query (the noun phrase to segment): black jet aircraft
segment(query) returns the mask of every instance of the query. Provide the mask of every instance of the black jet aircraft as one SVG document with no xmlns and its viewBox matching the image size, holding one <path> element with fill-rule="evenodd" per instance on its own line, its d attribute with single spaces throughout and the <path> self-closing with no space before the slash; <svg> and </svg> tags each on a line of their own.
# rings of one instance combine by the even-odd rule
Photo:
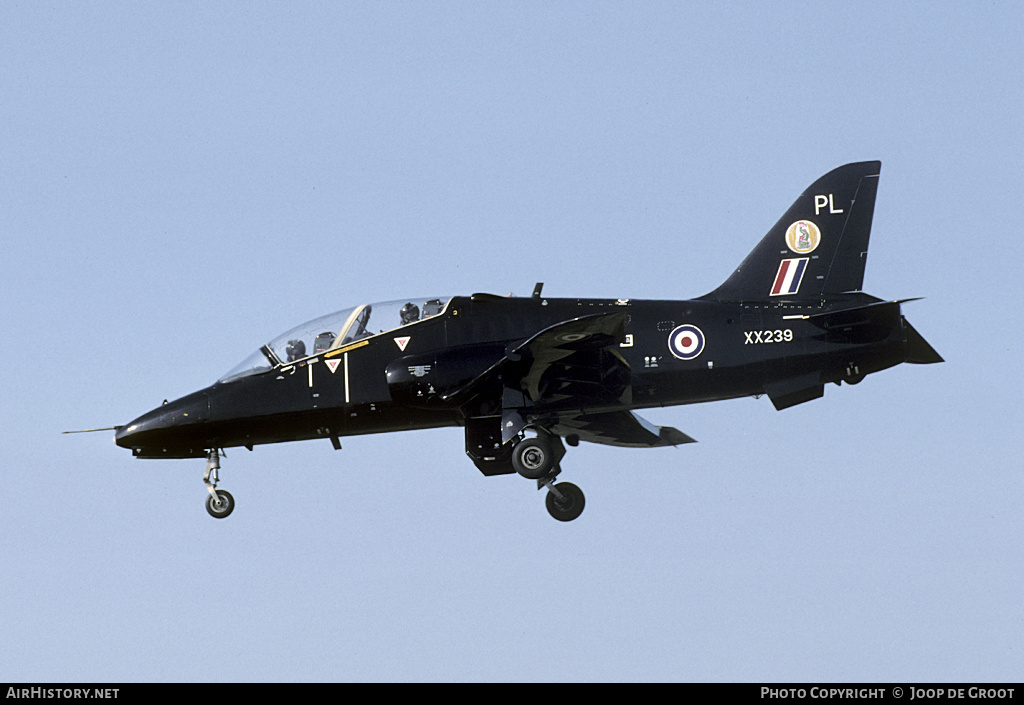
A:
<svg viewBox="0 0 1024 705">
<path fill-rule="evenodd" d="M 901 301 L 884 301 L 861 291 L 881 162 L 848 163 L 819 178 L 804 192 L 724 283 L 712 292 L 692 300 L 663 300 L 546 298 L 539 283 L 529 298 L 477 293 L 470 296 L 431 296 L 355 306 L 305 323 L 270 341 L 209 387 L 165 404 L 114 430 L 116 443 L 140 458 L 206 458 L 207 511 L 216 518 L 228 517 L 235 505 L 230 493 L 216 488 L 223 448 L 313 439 L 328 439 L 337 450 L 344 436 L 450 426 L 464 428 L 466 454 L 485 476 L 517 473 L 547 489 L 546 508 L 559 521 L 573 521 L 584 508 L 584 495 L 576 485 L 556 481 L 566 449 L 582 441 L 628 447 L 662 447 L 695 442 L 676 428 L 654 426 L 634 412 L 639 409 L 766 395 L 779 410 L 822 397 L 826 383 L 858 384 L 866 375 L 903 363 L 935 363 L 943 360 L 901 314 Z"/>
</svg>

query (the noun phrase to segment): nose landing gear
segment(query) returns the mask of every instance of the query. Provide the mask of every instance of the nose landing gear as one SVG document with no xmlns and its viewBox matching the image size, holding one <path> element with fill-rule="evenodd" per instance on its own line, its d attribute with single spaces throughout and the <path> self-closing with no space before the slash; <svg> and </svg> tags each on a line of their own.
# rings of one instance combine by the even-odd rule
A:
<svg viewBox="0 0 1024 705">
<path fill-rule="evenodd" d="M 219 462 L 220 452 L 216 448 L 209 451 L 207 457 L 207 465 L 204 477 L 204 483 L 210 495 L 206 501 L 206 508 L 209 514 L 215 518 L 222 519 L 230 515 L 235 507 L 235 503 L 231 494 L 224 490 L 217 490 L 216 486 L 219 481 L 219 472 L 220 466 Z"/>
</svg>

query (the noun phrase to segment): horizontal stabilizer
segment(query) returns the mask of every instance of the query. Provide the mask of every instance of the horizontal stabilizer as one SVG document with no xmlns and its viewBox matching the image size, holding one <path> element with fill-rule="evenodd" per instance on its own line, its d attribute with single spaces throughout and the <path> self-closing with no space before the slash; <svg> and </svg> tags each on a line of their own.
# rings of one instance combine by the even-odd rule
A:
<svg viewBox="0 0 1024 705">
<path fill-rule="evenodd" d="M 857 343 L 862 344 L 884 340 L 896 326 L 902 324 L 905 333 L 906 355 L 905 362 L 916 364 L 927 364 L 943 362 L 943 359 L 900 313 L 900 304 L 917 299 L 906 299 L 897 301 L 874 303 L 858 307 L 808 316 L 804 318 L 822 329 L 833 342 Z"/>
<path fill-rule="evenodd" d="M 930 345 L 912 326 L 904 317 L 903 322 L 906 332 L 906 362 L 914 364 L 928 364 L 944 362 L 943 358 Z"/>
<path fill-rule="evenodd" d="M 835 343 L 858 344 L 868 344 L 885 340 L 900 324 L 900 302 L 878 302 L 872 304 L 807 316 L 806 320 L 822 330 L 826 340 Z"/>
</svg>

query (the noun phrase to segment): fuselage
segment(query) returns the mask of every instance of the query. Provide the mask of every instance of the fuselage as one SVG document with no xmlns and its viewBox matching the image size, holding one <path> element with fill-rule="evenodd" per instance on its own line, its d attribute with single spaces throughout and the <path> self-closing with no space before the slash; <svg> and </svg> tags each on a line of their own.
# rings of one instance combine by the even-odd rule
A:
<svg viewBox="0 0 1024 705">
<path fill-rule="evenodd" d="M 466 417 L 500 413 L 501 396 L 464 398 L 454 393 L 502 360 L 519 344 L 548 327 L 576 318 L 611 312 L 625 312 L 625 336 L 608 350 L 624 362 L 628 372 L 620 381 L 622 393 L 604 401 L 580 397 L 587 413 L 695 403 L 771 393 L 800 396 L 828 382 L 857 381 L 865 374 L 896 365 L 906 359 L 906 333 L 898 304 L 886 305 L 866 294 L 850 294 L 815 303 L 786 301 L 724 302 L 700 299 L 675 301 L 608 299 L 515 298 L 481 294 L 451 298 L 437 315 L 348 341 L 289 362 L 268 355 L 267 369 L 219 382 L 150 411 L 118 430 L 115 441 L 139 457 L 202 457 L 210 449 L 320 438 L 333 440 L 352 435 L 464 425 Z M 876 305 L 872 314 L 847 321 L 826 315 L 837 311 L 870 309 Z"/>
</svg>

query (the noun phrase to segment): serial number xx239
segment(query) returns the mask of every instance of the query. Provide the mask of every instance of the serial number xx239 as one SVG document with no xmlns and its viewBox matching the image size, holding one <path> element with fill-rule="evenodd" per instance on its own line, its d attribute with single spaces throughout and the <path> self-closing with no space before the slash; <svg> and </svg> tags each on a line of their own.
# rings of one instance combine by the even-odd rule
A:
<svg viewBox="0 0 1024 705">
<path fill-rule="evenodd" d="M 793 331 L 790 329 L 777 329 L 775 330 L 767 330 L 745 331 L 745 344 L 761 344 L 791 342 L 793 339 Z"/>
</svg>

